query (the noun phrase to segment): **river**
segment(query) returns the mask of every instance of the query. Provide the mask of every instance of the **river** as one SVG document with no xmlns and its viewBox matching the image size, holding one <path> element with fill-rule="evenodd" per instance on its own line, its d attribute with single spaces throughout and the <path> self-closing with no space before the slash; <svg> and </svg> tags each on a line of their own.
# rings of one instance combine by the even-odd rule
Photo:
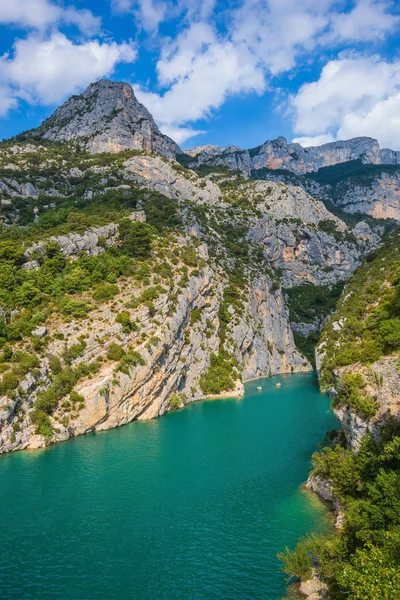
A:
<svg viewBox="0 0 400 600">
<path fill-rule="evenodd" d="M 327 430 L 337 426 L 329 405 L 329 399 L 319 392 L 314 374 L 294 374 L 247 383 L 244 400 L 229 399 L 200 402 L 152 421 L 133 423 L 115 430 L 80 437 L 44 450 L 0 456 L 0 600 L 101 600 L 106 599 L 181 600 L 281 600 L 285 594 L 285 581 L 275 554 L 287 546 L 293 547 L 300 535 L 329 527 L 329 517 L 325 507 L 301 488 L 309 470 L 311 455 Z"/>
</svg>

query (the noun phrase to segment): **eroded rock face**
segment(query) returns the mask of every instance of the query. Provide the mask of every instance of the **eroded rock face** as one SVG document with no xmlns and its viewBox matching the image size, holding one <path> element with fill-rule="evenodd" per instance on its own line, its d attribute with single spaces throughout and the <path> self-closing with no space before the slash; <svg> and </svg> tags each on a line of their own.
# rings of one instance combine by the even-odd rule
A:
<svg viewBox="0 0 400 600">
<path fill-rule="evenodd" d="M 347 212 L 352 213 L 365 213 L 377 219 L 391 219 L 400 220 L 400 171 L 393 173 L 388 172 L 380 174 L 363 185 L 345 183 L 338 188 L 335 195 L 337 198 L 336 203 Z"/>
<path fill-rule="evenodd" d="M 131 158 L 124 162 L 124 176 L 127 181 L 132 180 L 146 187 L 151 190 L 159 192 L 169 198 L 180 200 L 193 200 L 200 204 L 215 204 L 221 198 L 221 192 L 218 186 L 214 184 L 210 181 L 199 178 L 195 173 L 188 171 L 183 175 L 179 170 L 180 164 L 165 161 L 157 157 L 141 156 Z"/>
<path fill-rule="evenodd" d="M 363 137 L 330 143 L 319 146 L 303 148 L 299 143 L 288 144 L 284 137 L 279 137 L 275 140 L 269 141 L 256 148 L 248 150 L 242 150 L 230 147 L 225 149 L 220 149 L 214 146 L 196 148 L 187 153 L 194 157 L 193 166 L 204 164 L 219 166 L 225 166 L 231 169 L 238 170 L 249 176 L 252 170 L 265 168 L 274 170 L 284 169 L 300 175 L 318 170 L 323 167 L 330 166 L 353 160 L 361 159 L 365 164 L 400 164 L 400 153 L 386 149 L 381 151 L 378 141 L 371 138 Z"/>
<path fill-rule="evenodd" d="M 77 342 L 81 335 L 85 335 L 85 351 L 71 366 L 103 356 L 103 362 L 99 371 L 79 382 L 74 390 L 84 398 L 84 405 L 67 424 L 63 422 L 64 411 L 60 406 L 51 417 L 55 431 L 52 443 L 92 431 L 105 430 L 128 423 L 135 419 L 150 419 L 169 411 L 171 394 L 180 393 L 184 403 L 205 398 L 198 381 L 209 367 L 211 354 L 219 352 L 220 336 L 219 308 L 227 282 L 221 272 L 209 261 L 207 248 L 204 244 L 197 249 L 207 263 L 198 274 L 191 276 L 185 288 L 177 286 L 178 298 L 174 306 L 169 291 L 161 295 L 155 303 L 155 316 L 151 319 L 145 305 L 131 311 L 131 317 L 141 323 L 141 334 L 152 342 L 140 341 L 135 333 L 126 332 L 120 324 L 115 322 L 115 308 L 106 304 L 101 306 L 87 319 L 81 319 L 67 324 L 56 320 L 49 327 L 50 342 L 45 355 L 60 356 L 66 347 L 54 334 L 61 330 L 71 345 Z M 272 289 L 272 280 L 265 276 L 260 276 L 251 283 L 243 313 L 234 317 L 228 349 L 236 356 L 243 380 L 279 373 L 311 370 L 310 364 L 296 349 L 281 289 Z M 43 437 L 36 434 L 29 416 L 38 391 L 47 388 L 51 381 L 48 360 L 45 356 L 34 377 L 29 373 L 21 384 L 22 395 L 12 399 L 0 398 L 0 453 L 21 449 L 43 447 L 46 443 Z M 115 362 L 106 359 L 108 346 L 117 340 L 124 348 L 133 342 L 144 361 L 126 372 L 117 372 Z M 133 281 L 120 292 L 120 306 L 125 306 L 133 291 L 137 293 L 137 282 Z M 237 380 L 235 388 L 229 391 L 230 396 L 243 395 L 243 381 Z M 191 314 L 194 309 L 201 310 L 201 317 L 195 325 L 191 325 Z M 12 429 L 18 423 L 17 430 Z"/>
<path fill-rule="evenodd" d="M 345 223 L 328 211 L 322 202 L 313 198 L 299 187 L 287 186 L 274 182 L 253 182 L 243 186 L 249 198 L 256 200 L 258 209 L 264 215 L 256 220 L 250 230 L 250 238 L 263 244 L 266 257 L 272 266 L 282 270 L 282 285 L 287 288 L 307 283 L 324 286 L 334 284 L 347 278 L 361 262 L 363 256 L 380 243 L 380 237 L 372 232 L 367 224 L 358 224 L 351 236 Z"/>
<path fill-rule="evenodd" d="M 68 100 L 48 119 L 33 133 L 36 138 L 57 142 L 79 142 L 88 150 L 94 153 L 107 152 L 118 152 L 122 150 L 133 149 L 158 154 L 167 158 L 174 158 L 176 153 L 181 151 L 175 142 L 161 133 L 148 110 L 136 99 L 132 87 L 128 84 L 102 80 L 92 84 L 79 96 L 73 96 Z"/>
</svg>

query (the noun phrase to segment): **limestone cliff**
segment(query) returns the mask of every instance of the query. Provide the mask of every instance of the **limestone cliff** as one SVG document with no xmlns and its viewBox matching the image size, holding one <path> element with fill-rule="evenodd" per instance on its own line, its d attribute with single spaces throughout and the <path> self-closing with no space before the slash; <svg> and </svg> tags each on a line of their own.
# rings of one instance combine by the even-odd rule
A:
<svg viewBox="0 0 400 600">
<path fill-rule="evenodd" d="M 221 323 L 220 319 L 221 307 L 227 282 L 223 272 L 209 259 L 207 246 L 203 244 L 197 247 L 197 256 L 204 266 L 200 270 L 192 269 L 183 288 L 177 267 L 169 289 L 161 290 L 151 310 L 144 304 L 129 310 L 130 321 L 137 324 L 133 332 L 115 321 L 115 314 L 128 303 L 133 293 L 140 294 L 141 289 L 134 280 L 125 282 L 111 305 L 106 303 L 91 312 L 87 319 L 73 319 L 66 322 L 57 315 L 48 322 L 42 333 L 49 341 L 39 367 L 33 375 L 30 371 L 21 382 L 16 394 L 11 398 L 3 397 L 0 401 L 0 452 L 39 447 L 85 433 L 112 428 L 137 419 L 149 419 L 163 414 L 171 408 L 171 397 L 177 397 L 180 405 L 204 398 L 200 383 L 201 377 L 210 365 L 210 357 L 219 352 Z M 300 355 L 295 346 L 281 289 L 272 290 L 271 278 L 261 275 L 254 280 L 250 279 L 242 311 L 237 312 L 233 306 L 227 305 L 233 320 L 228 327 L 226 348 L 237 360 L 235 387 L 230 390 L 229 395 L 242 395 L 243 381 L 276 373 L 309 370 L 309 363 Z M 51 357 L 64 357 L 67 350 L 82 343 L 83 352 L 69 364 L 71 369 L 83 363 L 96 365 L 96 370 L 79 381 L 75 389 L 81 398 L 79 406 L 72 406 L 68 400 L 61 403 L 50 417 L 54 432 L 49 440 L 38 434 L 30 418 L 38 392 L 45 390 L 51 385 L 52 379 L 50 364 Z M 109 359 L 108 349 L 116 342 L 125 348 L 131 348 L 141 358 L 137 365 L 118 371 L 118 363 Z M 178 242 L 179 247 L 184 247 L 191 243 L 189 238 L 182 237 Z"/>
<path fill-rule="evenodd" d="M 229 147 L 224 149 L 213 146 L 208 146 L 192 149 L 187 153 L 193 158 L 192 167 L 204 165 L 224 166 L 234 170 L 238 170 L 249 176 L 252 170 L 259 170 L 265 168 L 274 170 L 283 169 L 299 175 L 319 170 L 321 168 L 359 159 L 366 164 L 400 164 L 400 153 L 386 149 L 381 151 L 378 141 L 367 137 L 361 137 L 343 141 L 332 142 L 319 146 L 303 148 L 299 143 L 288 144 L 284 137 L 279 137 L 275 140 L 266 142 L 262 145 L 249 150 L 244 150 L 234 147 Z"/>
</svg>

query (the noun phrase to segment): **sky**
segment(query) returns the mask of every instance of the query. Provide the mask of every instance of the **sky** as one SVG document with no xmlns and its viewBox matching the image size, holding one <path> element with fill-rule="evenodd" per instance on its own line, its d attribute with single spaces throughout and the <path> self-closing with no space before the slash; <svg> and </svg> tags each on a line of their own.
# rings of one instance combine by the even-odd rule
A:
<svg viewBox="0 0 400 600">
<path fill-rule="evenodd" d="M 281 135 L 307 146 L 359 136 L 370 136 L 378 139 L 382 147 L 400 150 L 400 0 L 54 0 L 0 0 L 0 140 L 37 126 L 71 95 L 82 92 L 92 81 L 104 78 L 131 83 L 139 99 L 152 113 L 162 132 L 170 136 L 184 148 L 208 144 L 250 148 Z"/>
</svg>

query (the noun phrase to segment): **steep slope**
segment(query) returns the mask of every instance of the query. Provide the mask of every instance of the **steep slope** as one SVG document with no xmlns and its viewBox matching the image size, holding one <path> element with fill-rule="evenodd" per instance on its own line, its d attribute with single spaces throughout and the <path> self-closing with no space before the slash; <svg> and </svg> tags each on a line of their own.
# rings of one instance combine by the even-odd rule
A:
<svg viewBox="0 0 400 600">
<path fill-rule="evenodd" d="M 281 555 L 287 574 L 303 579 L 302 590 L 323 589 L 326 594 L 316 597 L 351 598 L 355 600 L 373 600 L 377 598 L 397 598 L 400 593 L 400 571 L 398 558 L 400 549 L 400 464 L 399 459 L 400 431 L 400 233 L 397 229 L 385 241 L 384 248 L 373 253 L 349 280 L 345 287 L 336 312 L 323 328 L 322 339 L 317 351 L 317 364 L 320 371 L 321 386 L 329 391 L 333 399 L 332 405 L 342 427 L 340 433 L 332 432 L 326 436 L 324 448 L 313 456 L 313 470 L 306 485 L 332 504 L 337 514 L 336 526 L 338 531 L 336 535 L 303 538 L 293 552 L 287 550 Z"/>
<path fill-rule="evenodd" d="M 145 152 L 158 154 L 167 158 L 174 158 L 177 152 L 181 152 L 177 144 L 160 132 L 151 115 L 145 107 L 137 101 L 131 86 L 125 83 L 116 83 L 105 79 L 90 85 L 81 95 L 72 97 L 60 107 L 37 129 L 27 133 L 27 137 L 55 142 L 64 142 L 77 143 L 82 147 L 93 153 L 104 152 L 118 152 L 129 149 L 144 150 Z"/>
</svg>

